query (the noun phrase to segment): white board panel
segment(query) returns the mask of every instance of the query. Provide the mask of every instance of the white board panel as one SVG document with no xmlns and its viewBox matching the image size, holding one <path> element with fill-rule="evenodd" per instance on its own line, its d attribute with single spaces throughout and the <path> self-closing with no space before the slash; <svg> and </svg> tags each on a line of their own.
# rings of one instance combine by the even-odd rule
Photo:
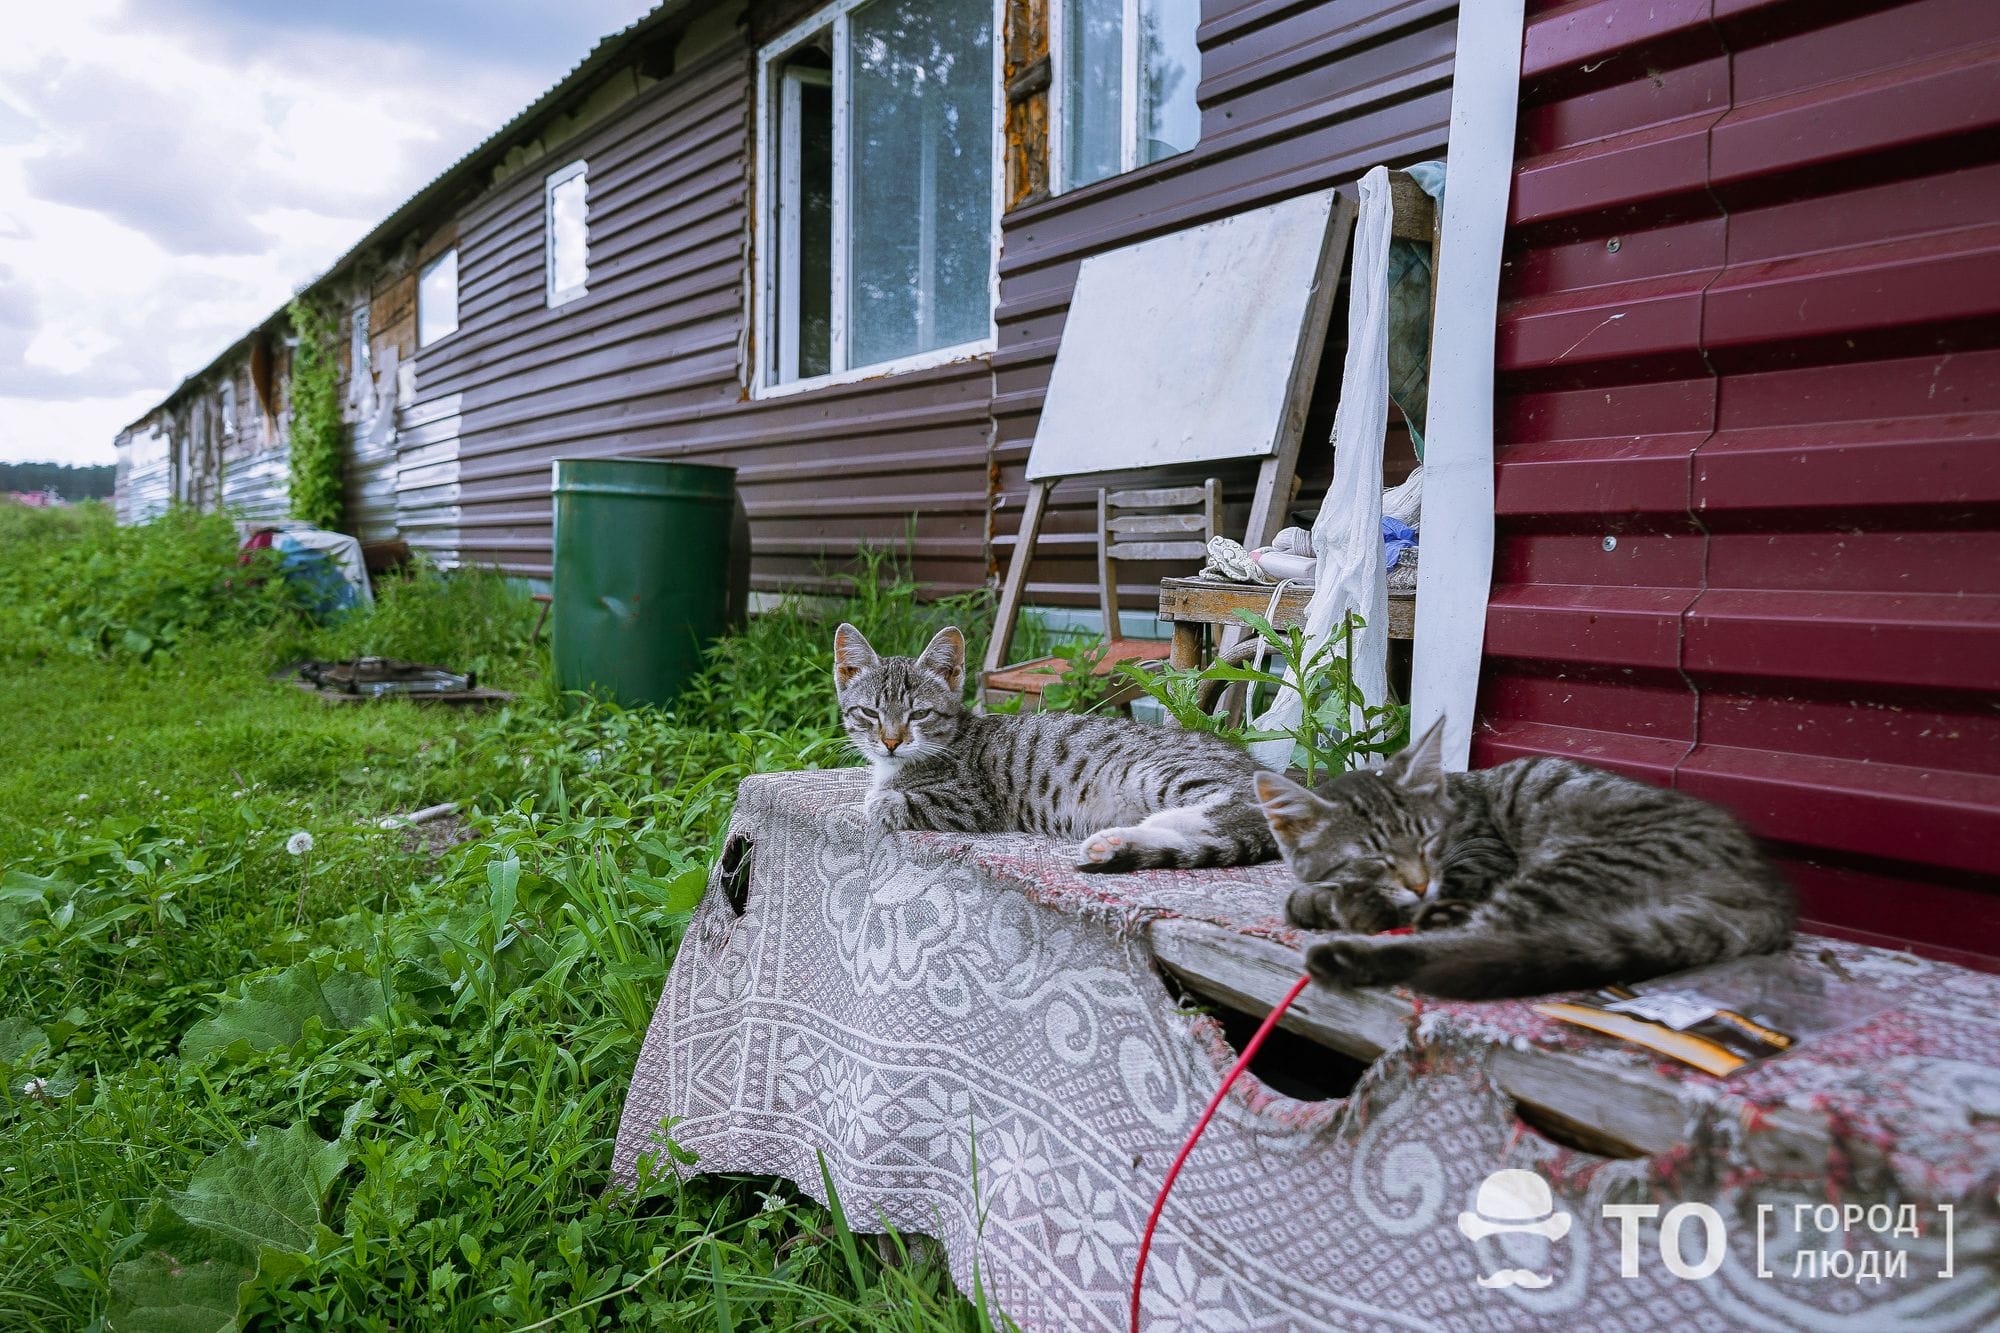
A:
<svg viewBox="0 0 2000 1333">
<path fill-rule="evenodd" d="M 1322 265 L 1337 192 L 1328 189 L 1087 258 L 1082 263 L 1026 471 L 1029 480 L 1218 460 L 1269 457 L 1279 445 L 1290 382 Z"/>
</svg>

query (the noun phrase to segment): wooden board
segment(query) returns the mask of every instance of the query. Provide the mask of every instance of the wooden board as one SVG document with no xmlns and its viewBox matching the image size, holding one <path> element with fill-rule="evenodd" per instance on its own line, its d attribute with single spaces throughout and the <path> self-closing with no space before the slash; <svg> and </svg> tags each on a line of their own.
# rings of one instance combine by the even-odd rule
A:
<svg viewBox="0 0 2000 1333">
<path fill-rule="evenodd" d="M 1655 1155 L 1681 1147 L 1689 1116 L 1681 1087 L 1643 1067 L 1592 1060 L 1567 1052 L 1499 1045 L 1493 1053 L 1493 1072 L 1501 1088 L 1516 1100 L 1551 1113 L 1555 1120 L 1577 1124 L 1600 1139 L 1629 1146 L 1630 1155 Z M 1161 918 L 1150 925 L 1151 944 L 1158 961 L 1189 989 L 1252 1015 L 1267 1014 L 1300 974 L 1302 957 L 1292 948 L 1204 922 Z M 1384 990 L 1344 990 L 1316 985 L 1307 988 L 1286 1012 L 1279 1025 L 1352 1057 L 1370 1061 L 1403 1041 L 1414 1007 L 1397 993 Z M 1767 1172 L 1823 1174 L 1831 1146 L 1823 1125 L 1803 1114 L 1780 1108 L 1766 1112 L 1764 1130 L 1746 1140 L 1754 1162 Z M 1856 1142 L 1849 1151 L 1880 1157 Z"/>
<path fill-rule="evenodd" d="M 1169 579 L 1161 580 L 1158 619 L 1169 622 L 1238 625 L 1233 613 L 1242 609 L 1261 615 L 1268 609 L 1273 588 L 1196 579 Z M 1390 592 L 1388 637 L 1406 640 L 1413 638 L 1415 618 L 1414 594 Z M 1281 629 L 1302 624 L 1312 591 L 1311 587 L 1297 586 L 1287 589 L 1281 597 L 1272 623 Z"/>
</svg>

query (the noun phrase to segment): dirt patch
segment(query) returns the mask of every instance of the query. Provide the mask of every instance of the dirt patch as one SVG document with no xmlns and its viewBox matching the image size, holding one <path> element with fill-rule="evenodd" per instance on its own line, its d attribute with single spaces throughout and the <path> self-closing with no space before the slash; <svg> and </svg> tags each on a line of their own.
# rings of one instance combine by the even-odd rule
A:
<svg viewBox="0 0 2000 1333">
<path fill-rule="evenodd" d="M 455 812 L 417 825 L 403 828 L 400 832 L 400 842 L 403 850 L 411 855 L 421 854 L 433 862 L 439 861 L 455 847 L 473 840 L 473 831 L 467 820 Z"/>
</svg>

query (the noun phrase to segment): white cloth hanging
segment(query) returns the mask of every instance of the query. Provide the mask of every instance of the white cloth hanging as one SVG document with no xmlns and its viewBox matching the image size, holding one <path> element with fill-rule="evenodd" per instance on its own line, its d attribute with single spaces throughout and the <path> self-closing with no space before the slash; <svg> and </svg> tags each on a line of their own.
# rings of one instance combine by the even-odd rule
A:
<svg viewBox="0 0 2000 1333">
<path fill-rule="evenodd" d="M 1387 277 L 1392 211 L 1388 169 L 1377 165 L 1362 178 L 1351 264 L 1348 340 L 1334 431 L 1335 465 L 1333 480 L 1314 524 L 1315 588 L 1303 621 L 1309 654 L 1331 639 L 1350 609 L 1366 622 L 1353 638 L 1353 681 L 1371 704 L 1386 702 L 1387 587 L 1381 531 L 1383 458 L 1388 406 L 1388 304 Z M 1300 697 L 1288 688 L 1256 722 L 1258 729 L 1293 730 L 1303 717 Z M 1265 766 L 1282 771 L 1291 762 L 1290 740 L 1254 742 L 1251 753 Z M 1356 709 L 1349 725 L 1359 729 L 1362 717 Z"/>
</svg>

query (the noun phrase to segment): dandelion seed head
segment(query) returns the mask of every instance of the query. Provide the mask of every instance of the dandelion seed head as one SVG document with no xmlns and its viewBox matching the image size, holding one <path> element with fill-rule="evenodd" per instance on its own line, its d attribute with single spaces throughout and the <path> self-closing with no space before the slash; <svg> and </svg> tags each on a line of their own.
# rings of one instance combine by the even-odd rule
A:
<svg viewBox="0 0 2000 1333">
<path fill-rule="evenodd" d="M 292 834 L 286 841 L 285 848 L 288 853 L 294 856 L 300 856 L 312 850 L 314 846 L 314 840 L 309 832 L 301 830 Z"/>
</svg>

